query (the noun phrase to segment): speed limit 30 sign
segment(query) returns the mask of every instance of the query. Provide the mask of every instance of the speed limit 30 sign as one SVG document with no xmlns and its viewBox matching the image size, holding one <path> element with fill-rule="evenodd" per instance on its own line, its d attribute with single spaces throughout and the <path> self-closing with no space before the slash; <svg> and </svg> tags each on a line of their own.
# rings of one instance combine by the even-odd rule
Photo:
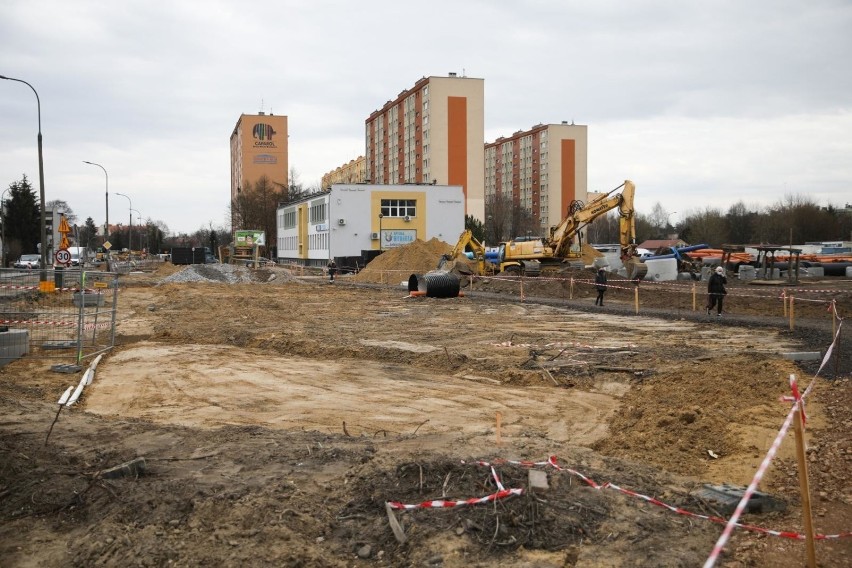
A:
<svg viewBox="0 0 852 568">
<path fill-rule="evenodd" d="M 69 265 L 71 262 L 71 253 L 66 249 L 60 249 L 56 251 L 54 256 L 57 263 L 60 264 Z"/>
</svg>

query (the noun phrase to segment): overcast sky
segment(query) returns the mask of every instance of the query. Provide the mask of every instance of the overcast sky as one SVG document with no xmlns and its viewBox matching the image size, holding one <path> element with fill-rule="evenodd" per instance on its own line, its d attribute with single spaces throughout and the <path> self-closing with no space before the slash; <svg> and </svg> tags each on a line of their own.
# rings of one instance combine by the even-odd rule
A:
<svg viewBox="0 0 852 568">
<path fill-rule="evenodd" d="M 648 213 L 659 201 L 676 222 L 690 210 L 727 207 L 741 200 L 748 206 L 772 205 L 789 196 L 808 195 L 822 205 L 852 203 L 852 3 L 848 0 L 741 0 L 678 2 L 670 0 L 406 1 L 238 0 L 3 0 L 0 4 L 0 74 L 28 81 L 40 94 L 46 200 L 66 200 L 82 223 L 89 216 L 102 225 L 105 213 L 105 175 L 82 160 L 100 163 L 109 171 L 110 222 L 127 222 L 129 202 L 114 192 L 125 193 L 145 219 L 164 221 L 172 233 L 191 232 L 205 225 L 226 226 L 230 186 L 229 137 L 241 113 L 271 112 L 289 116 L 290 162 L 306 187 L 316 186 L 324 173 L 364 153 L 364 123 L 369 114 L 422 77 L 452 73 L 485 79 L 485 141 L 542 123 L 573 122 L 589 126 L 589 190 L 610 190 L 627 178 L 636 182 L 638 211 Z M 38 189 L 36 100 L 28 86 L 0 79 L 0 184 L 4 189 L 25 174 Z"/>
</svg>

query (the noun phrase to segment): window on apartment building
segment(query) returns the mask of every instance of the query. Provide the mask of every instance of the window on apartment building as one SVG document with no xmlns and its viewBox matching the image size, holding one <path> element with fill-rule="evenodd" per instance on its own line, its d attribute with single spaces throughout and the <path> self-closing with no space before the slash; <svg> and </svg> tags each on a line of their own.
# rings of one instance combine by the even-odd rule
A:
<svg viewBox="0 0 852 568">
<path fill-rule="evenodd" d="M 381 199 L 381 212 L 384 217 L 391 217 L 402 218 L 407 216 L 412 217 L 416 217 L 416 200 L 394 199 Z"/>
</svg>

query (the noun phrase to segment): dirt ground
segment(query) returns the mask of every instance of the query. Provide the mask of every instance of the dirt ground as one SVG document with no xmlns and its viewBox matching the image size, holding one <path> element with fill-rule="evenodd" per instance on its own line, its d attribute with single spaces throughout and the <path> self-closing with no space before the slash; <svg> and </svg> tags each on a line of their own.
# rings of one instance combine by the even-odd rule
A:
<svg viewBox="0 0 852 568">
<path fill-rule="evenodd" d="M 845 330 L 834 357 L 815 380 L 817 361 L 794 363 L 781 353 L 824 350 L 831 344 L 830 300 L 842 317 L 852 312 L 852 283 L 844 281 L 803 282 L 791 287 L 745 285 L 732 280 L 722 319 L 692 310 L 692 283 L 641 283 L 638 316 L 634 284 L 614 282 L 603 308 L 595 307 L 591 270 L 573 270 L 556 279 L 524 279 L 523 295 L 518 280 L 463 280 L 463 298 L 410 298 L 402 282 L 433 267 L 437 242 L 419 250 L 388 251 L 357 275 L 342 275 L 332 286 L 319 274 L 299 274 L 283 268 L 237 269 L 241 278 L 225 278 L 220 267 L 162 267 L 157 273 L 122 276 L 115 349 L 103 359 L 80 404 L 62 411 L 46 443 L 60 393 L 80 378 L 50 372 L 51 361 L 30 355 L 0 369 L 0 566 L 491 566 L 532 567 L 700 566 L 723 530 L 720 524 L 663 509 L 609 487 L 597 490 L 578 475 L 633 491 L 701 515 L 718 515 L 717 506 L 695 494 L 707 483 L 748 484 L 788 413 L 789 374 L 793 372 L 803 387 L 816 380 L 807 408 L 808 465 L 816 533 L 832 535 L 852 530 L 852 410 L 852 331 Z M 789 433 L 759 489 L 787 505 L 784 511 L 746 514 L 741 522 L 773 530 L 803 532 L 793 433 Z M 737 529 L 718 566 L 803 566 L 805 542 Z M 524 489 L 521 495 L 469 506 L 394 511 L 406 541 L 395 538 L 385 504 L 479 499 L 502 489 Z M 852 565 L 852 537 L 816 542 L 819 566 Z M 136 475 L 106 479 L 103 470 L 142 457 L 146 467 Z M 794 330 L 784 315 L 781 292 L 796 296 Z M 530 469 L 546 472 L 548 489 L 530 492 Z"/>
</svg>

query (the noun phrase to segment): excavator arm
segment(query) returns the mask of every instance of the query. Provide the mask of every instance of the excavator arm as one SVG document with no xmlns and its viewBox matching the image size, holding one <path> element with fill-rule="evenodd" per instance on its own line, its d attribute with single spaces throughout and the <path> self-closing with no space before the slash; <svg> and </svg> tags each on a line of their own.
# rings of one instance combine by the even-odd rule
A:
<svg viewBox="0 0 852 568">
<path fill-rule="evenodd" d="M 442 256 L 438 265 L 438 269 L 442 269 L 447 262 L 456 260 L 461 255 L 465 254 L 465 250 L 469 245 L 473 252 L 477 265 L 478 274 L 482 275 L 486 273 L 485 246 L 476 239 L 470 230 L 465 230 L 460 236 L 456 244 L 450 252 Z"/>
<path fill-rule="evenodd" d="M 631 245 L 635 251 L 635 229 L 633 200 L 635 193 L 635 185 L 629 180 L 606 195 L 596 199 L 583 208 L 568 215 L 562 221 L 552 232 L 550 242 L 554 252 L 554 256 L 561 257 L 568 256 L 575 237 L 583 227 L 587 225 L 597 218 L 618 207 L 620 218 L 620 240 L 623 254 Z M 616 190 L 623 188 L 621 193 L 612 195 Z"/>
<path fill-rule="evenodd" d="M 602 215 L 617 208 L 620 216 L 619 225 L 621 252 L 621 259 L 630 274 L 634 275 L 638 272 L 644 272 L 636 261 L 636 248 L 635 213 L 634 206 L 635 186 L 632 181 L 626 180 L 622 185 L 614 189 L 607 194 L 594 200 L 586 206 L 566 216 L 560 224 L 552 232 L 550 243 L 556 257 L 564 258 L 568 256 L 575 237 L 583 227 Z M 619 189 L 623 191 L 615 194 Z"/>
</svg>

